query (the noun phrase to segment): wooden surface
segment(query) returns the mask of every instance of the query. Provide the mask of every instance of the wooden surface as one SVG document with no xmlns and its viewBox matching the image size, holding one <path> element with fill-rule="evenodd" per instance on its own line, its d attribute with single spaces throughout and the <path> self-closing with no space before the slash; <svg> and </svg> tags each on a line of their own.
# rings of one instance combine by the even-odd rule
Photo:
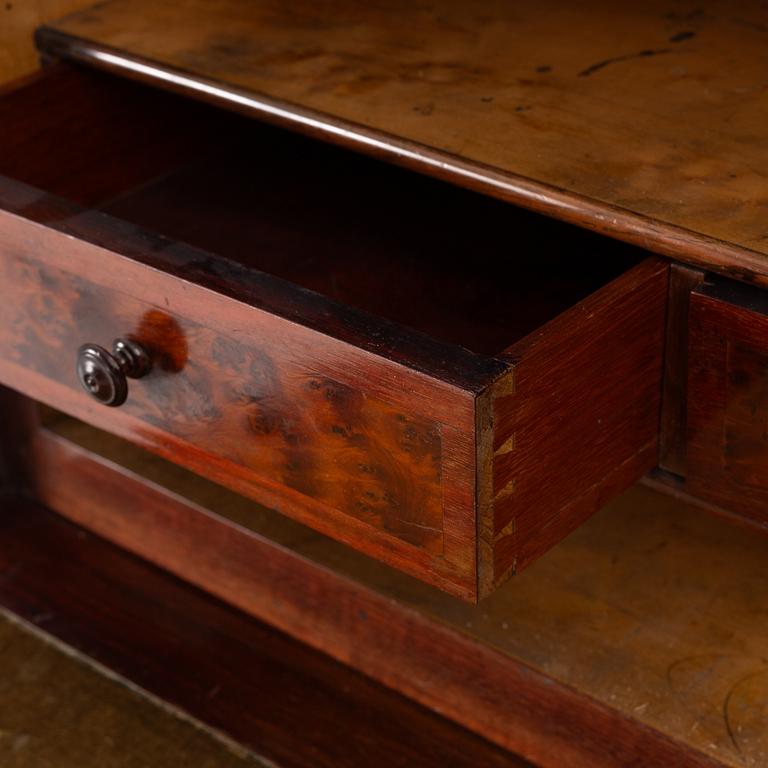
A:
<svg viewBox="0 0 768 768">
<path fill-rule="evenodd" d="M 691 322 L 688 394 L 688 465 L 686 488 L 689 492 L 723 508 L 741 515 L 768 529 L 768 440 L 766 434 L 765 415 L 768 410 L 768 303 L 763 293 L 750 287 L 724 283 L 705 283 L 691 298 Z"/>
<path fill-rule="evenodd" d="M 504 368 L 504 364 L 342 305 L 235 262 L 169 241 L 97 212 L 81 213 L 76 207 L 9 180 L 3 180 L 0 198 L 4 281 L 16 287 L 2 309 L 2 381 L 160 452 L 345 540 L 414 573 L 420 572 L 467 599 L 476 596 L 474 484 L 474 391 Z M 158 361 L 154 375 L 134 386 L 128 406 L 115 413 L 91 402 L 74 378 L 74 352 L 83 341 L 104 344 L 124 333 L 137 333 L 154 350 Z M 110 90 L 115 85 L 58 69 L 4 103 L 22 155 L 30 156 L 25 137 L 31 115 L 18 106 L 32 103 L 38 116 L 47 94 L 51 118 L 37 127 L 50 151 L 67 118 L 83 118 L 82 103 L 66 97 L 89 92 L 88 107 L 103 120 L 111 111 L 112 100 L 123 94 L 128 105 L 145 97 L 130 90 Z M 127 133 L 120 132 L 110 156 L 102 132 L 94 132 L 96 145 L 120 168 L 120 145 L 136 148 Z M 90 193 L 125 176 L 95 171 Z M 58 146 L 74 145 L 73 156 L 88 164 L 89 157 L 76 135 Z M 38 172 L 67 185 L 48 157 Z M 357 475 L 356 496 L 345 480 Z M 137 184 L 135 165 L 126 177 Z"/>
<path fill-rule="evenodd" d="M 3 727 L 0 742 L 0 760 L 5 768 L 178 768 L 185 765 L 200 768 L 266 768 L 267 764 L 246 750 L 224 740 L 206 728 L 97 668 L 81 655 L 52 642 L 2 609 L 0 613 L 0 721 Z M 0 556 L 5 573 L 11 546 L 15 552 L 20 542 L 5 535 L 1 544 L 7 548 Z M 15 506 L 14 513 L 22 514 L 23 507 Z M 9 510 L 4 506 L 5 525 Z"/>
<path fill-rule="evenodd" d="M 38 36 L 43 49 L 191 93 L 391 159 L 679 258 L 766 282 L 768 245 L 765 222 L 767 145 L 761 134 L 768 117 L 763 78 L 768 62 L 766 10 L 760 1 L 709 0 L 690 8 L 654 1 L 631 5 L 595 0 L 577 6 L 556 0 L 511 4 L 496 0 L 473 3 L 451 0 L 416 6 L 406 2 L 366 7 L 341 2 L 285 4 L 236 0 L 212 3 L 192 0 L 162 5 L 145 0 L 112 0 L 52 25 Z"/>
<path fill-rule="evenodd" d="M 61 64 L 0 102 L 13 144 L 0 170 L 14 177 L 0 180 L 0 273 L 13 290 L 0 310 L 0 377 L 5 384 L 119 434 L 465 598 L 477 598 L 476 396 L 496 380 L 503 402 L 495 426 L 502 470 L 493 493 L 508 508 L 510 486 L 520 484 L 518 513 L 505 508 L 492 525 L 490 502 L 479 512 L 485 539 L 505 550 L 479 592 L 486 592 L 508 572 L 527 565 L 612 494 L 623 489 L 648 467 L 655 434 L 665 267 L 654 259 L 632 270 L 641 254 L 526 212 L 507 215 L 507 206 L 412 174 L 264 131 L 277 160 L 265 164 L 254 194 L 236 180 L 240 148 L 226 157 L 227 175 L 219 167 L 221 151 L 202 157 L 217 125 L 242 131 L 254 123 L 103 75 Z M 82 343 L 102 343 L 132 333 L 157 361 L 152 375 L 132 385 L 128 405 L 116 412 L 93 405 L 74 378 L 73 354 Z M 588 474 L 571 458 L 574 443 L 591 427 L 600 457 Z M 365 177 L 382 204 L 354 208 L 349 192 L 358 173 Z M 514 225 L 521 256 L 513 266 L 497 259 L 505 229 Z M 459 223 L 463 212 L 486 222 L 487 234 L 474 236 L 474 217 L 434 237 L 446 214 Z M 541 505 L 537 488 L 568 476 L 567 491 Z M 312 178 L 338 166 L 338 179 L 325 196 Z M 47 195 L 51 190 L 84 205 L 100 205 L 127 222 Z M 143 153 L 138 128 L 156 136 L 151 153 Z M 592 406 L 567 430 L 578 398 Z M 267 198 L 265 190 L 292 204 L 286 215 Z M 369 248 L 388 221 L 394 237 Z M 301 158 L 289 181 L 281 180 L 290 158 Z M 507 449 L 514 432 L 525 447 L 511 454 Z M 604 386 L 620 374 L 633 388 Z M 85 133 L 68 131 L 72 119 L 87 123 Z M 492 471 L 482 455 L 480 482 Z M 553 391 L 563 405 L 553 411 L 549 397 Z M 411 309 L 389 313 L 401 301 Z M 377 258 L 360 264 L 360 252 Z M 158 227 L 170 240 L 143 227 Z M 223 255 L 195 247 L 222 248 Z M 399 288 L 413 282 L 411 295 Z"/>
<path fill-rule="evenodd" d="M 0 532 L 0 605 L 166 702 L 233 740 L 240 755 L 231 753 L 208 735 L 130 690 L 50 648 L 38 639 L 11 643 L 6 622 L 0 618 L 1 653 L 0 714 L 3 724 L 0 752 L 5 768 L 51 765 L 60 768 L 216 767 L 262 764 L 247 751 L 280 768 L 359 768 L 362 760 L 372 768 L 406 765 L 416 768 L 523 768 L 527 763 L 342 665 L 227 606 L 32 504 L 6 502 Z M 24 750 L 12 752 L 9 726 L 21 720 L 30 731 Z M 64 670 L 83 668 L 65 677 Z"/>
<path fill-rule="evenodd" d="M 672 264 L 670 270 L 666 336 L 664 350 L 664 368 L 661 417 L 659 433 L 659 464 L 663 469 L 681 476 L 685 475 L 687 460 L 687 401 L 689 338 L 688 326 L 691 292 L 700 285 L 705 276 L 702 272 L 679 264 Z"/>
<path fill-rule="evenodd" d="M 34 470 L 31 459 L 33 447 L 32 438 L 39 425 L 38 409 L 35 403 L 12 390 L 0 385 L 0 421 L 4 425 L 0 438 L 0 491 L 9 490 L 19 493 L 26 492 L 32 485 Z"/>
<path fill-rule="evenodd" d="M 40 54 L 34 47 L 34 31 L 39 25 L 76 10 L 84 8 L 92 4 L 89 0 L 7 0 L 0 5 L 0 84 L 33 72 L 39 65 Z"/>
<path fill-rule="evenodd" d="M 220 134 L 243 129 L 242 119 L 234 126 L 226 113 L 115 78 L 59 64 L 0 98 L 0 117 L 7 132 L 6 151 L 0 157 L 0 173 L 10 178 L 0 180 L 0 208 L 36 224 L 117 252 L 128 259 L 202 286 L 352 344 L 376 356 L 393 360 L 463 389 L 478 391 L 505 366 L 454 344 L 449 344 L 311 292 L 260 271 L 257 263 L 243 263 L 163 238 L 159 233 L 82 208 L 115 205 L 124 194 L 176 169 L 210 148 Z M 83 273 L 100 270 L 98 257 L 80 264 Z M 621 251 L 619 272 L 634 259 Z M 335 210 L 336 224 L 343 228 L 343 211 Z M 594 241 L 580 246 L 587 255 L 594 247 Z M 616 271 L 603 259 L 609 277 Z M 148 148 L 144 135 L 154 136 Z"/>
<path fill-rule="evenodd" d="M 38 490 L 47 503 L 80 523 L 166 567 L 214 593 L 538 763 L 555 766 L 710 765 L 715 758 L 732 767 L 761 765 L 768 755 L 764 649 L 767 540 L 659 493 L 637 487 L 606 507 L 540 561 L 475 608 L 468 606 L 384 567 L 267 510 L 105 435 L 66 419 L 51 424 L 57 435 L 46 438 L 39 465 L 49 467 Z M 135 485 L 137 473 L 151 479 L 155 485 Z M 96 450 L 115 464 L 95 458 L 86 451 Z M 214 513 L 182 500 L 183 494 Z"/>
<path fill-rule="evenodd" d="M 37 233 L 49 246 L 29 235 L 29 226 L 10 217 L 4 219 L 0 263 L 3 283 L 15 286 L 0 308 L 0 381 L 136 442 L 394 564 L 436 581 L 457 594 L 471 598 L 476 591 L 474 488 L 474 402 L 471 394 L 426 377 L 410 380 L 405 368 L 391 368 L 356 348 L 159 272 L 148 283 L 146 267 L 42 227 Z M 128 332 L 150 347 L 157 362 L 153 375 L 131 385 L 128 404 L 116 411 L 93 402 L 75 380 L 74 353 L 84 340 L 103 344 Z M 142 286 L 128 293 L 126 285 Z"/>
<path fill-rule="evenodd" d="M 512 373 L 494 384 L 491 403 L 493 430 L 490 473 L 493 498 L 492 529 L 481 538 L 481 576 L 488 591 L 511 573 L 522 571 L 620 492 L 656 465 L 658 452 L 658 429 L 668 277 L 668 265 L 660 260 L 649 259 L 507 350 L 504 356 L 513 363 Z M 483 554 L 490 539 L 492 544 L 487 573 L 483 573 Z"/>
<path fill-rule="evenodd" d="M 79 205 L 90 206 L 118 196 L 128 188 L 177 169 L 190 154 L 197 153 L 216 134 L 208 116 L 211 110 L 127 83 L 115 83 L 114 78 L 83 77 L 70 66 L 50 66 L 20 83 L 7 84 L 0 95 L 0 112 L 5 150 L 0 158 L 0 174 L 27 183 Z M 185 130 L 178 130 L 178 120 L 187 126 Z"/>
</svg>

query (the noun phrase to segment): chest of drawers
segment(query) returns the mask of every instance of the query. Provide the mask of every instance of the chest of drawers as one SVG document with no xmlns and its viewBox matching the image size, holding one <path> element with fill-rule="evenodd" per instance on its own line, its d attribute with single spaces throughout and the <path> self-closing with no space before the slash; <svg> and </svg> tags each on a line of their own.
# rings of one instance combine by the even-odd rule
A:
<svg viewBox="0 0 768 768">
<path fill-rule="evenodd" d="M 542 656 L 533 630 L 526 643 L 487 630 L 529 617 L 532 604 L 580 637 L 573 608 L 614 563 L 583 531 L 561 544 L 596 512 L 639 480 L 760 531 L 766 524 L 764 397 L 766 258 L 764 229 L 763 46 L 752 34 L 764 22 L 726 23 L 724 6 L 682 16 L 657 4 L 621 12 L 595 3 L 585 15 L 551 2 L 534 11 L 501 3 L 371 6 L 184 1 L 171 5 L 115 0 L 39 29 L 36 39 L 45 67 L 0 93 L 0 286 L 0 376 L 8 433 L 0 469 L 5 488 L 29 496 L 75 522 L 542 764 L 625 765 L 633 759 L 708 766 L 728 741 L 660 727 L 661 715 L 613 704 L 615 668 L 583 696 L 566 685 L 548 688 L 557 661 Z M 633 584 L 645 577 L 636 563 L 613 599 L 630 614 L 671 615 Z M 585 635 L 612 665 L 624 643 L 639 653 L 618 620 L 601 639 Z M 649 544 L 646 568 L 687 584 Z M 552 565 L 558 556 L 574 573 L 561 603 Z M 690 535 L 692 524 L 668 533 L 676 541 Z M 440 622 L 412 610 L 428 604 Z M 521 662 L 504 655 L 517 642 Z M 598 746 L 610 731 L 614 751 Z"/>
</svg>

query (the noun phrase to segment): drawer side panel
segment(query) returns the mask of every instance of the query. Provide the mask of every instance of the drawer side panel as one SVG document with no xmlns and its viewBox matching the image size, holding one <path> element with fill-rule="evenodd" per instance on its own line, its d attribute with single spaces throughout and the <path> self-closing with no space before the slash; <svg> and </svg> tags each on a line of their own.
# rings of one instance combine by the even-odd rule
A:
<svg viewBox="0 0 768 768">
<path fill-rule="evenodd" d="M 518 344 L 506 353 L 515 364 L 510 380 L 499 382 L 493 402 L 492 511 L 492 565 L 482 566 L 484 591 L 532 563 L 615 495 L 657 464 L 660 400 L 668 274 L 667 263 L 650 258 Z"/>
</svg>

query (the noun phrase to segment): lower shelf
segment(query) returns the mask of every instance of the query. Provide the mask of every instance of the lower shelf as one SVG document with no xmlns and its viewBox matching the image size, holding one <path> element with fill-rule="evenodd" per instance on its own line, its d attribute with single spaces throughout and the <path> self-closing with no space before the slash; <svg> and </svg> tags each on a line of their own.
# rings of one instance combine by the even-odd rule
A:
<svg viewBox="0 0 768 768">
<path fill-rule="evenodd" d="M 632 488 L 526 572 L 476 607 L 465 605 L 233 494 L 68 418 L 53 420 L 38 441 L 38 494 L 45 503 L 77 522 L 163 566 L 233 604 L 536 763 L 555 766 L 708 765 L 749 766 L 768 762 L 768 665 L 764 650 L 768 627 L 768 540 L 645 487 Z"/>
<path fill-rule="evenodd" d="M 7 767 L 54 766 L 58 768 L 125 768 L 150 765 L 154 768 L 177 768 L 182 765 L 204 766 L 208 768 L 257 768 L 265 764 L 254 755 L 224 740 L 194 722 L 94 667 L 87 659 L 64 648 L 0 610 L 0 719 L 3 728 L 0 740 L 0 764 Z"/>
<path fill-rule="evenodd" d="M 283 768 L 382 768 L 386 766 L 524 768 L 526 763 L 344 666 L 228 606 L 34 504 L 20 498 L 0 497 L 0 722 L 0 765 L 54 765 L 58 768 L 128 768 L 135 765 L 234 768 L 266 765 Z M 198 725 L 180 717 L 159 699 L 197 718 Z M 43 637 L 58 638 L 76 651 L 66 652 Z M 9 619 L 9 612 L 36 628 L 34 632 Z M 104 665 L 94 669 L 78 651 Z M 121 676 L 109 678 L 104 668 Z"/>
</svg>

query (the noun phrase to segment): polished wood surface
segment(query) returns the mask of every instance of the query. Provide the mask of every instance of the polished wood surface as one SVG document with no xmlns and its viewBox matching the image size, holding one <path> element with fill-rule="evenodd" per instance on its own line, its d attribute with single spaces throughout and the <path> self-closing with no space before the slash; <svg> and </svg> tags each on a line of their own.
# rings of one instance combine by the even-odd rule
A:
<svg viewBox="0 0 768 768">
<path fill-rule="evenodd" d="M 47 468 L 37 488 L 46 502 L 66 515 L 394 687 L 543 765 L 710 765 L 716 759 L 730 766 L 760 765 L 768 754 L 765 725 L 766 676 L 762 653 L 766 628 L 761 605 L 768 593 L 765 571 L 766 540 L 661 494 L 638 487 L 611 504 L 522 575 L 508 583 L 477 607 L 468 606 L 392 571 L 294 523 L 116 439 L 63 417 L 44 420 L 55 433 L 42 432 L 39 465 Z"/>
<path fill-rule="evenodd" d="M 248 617 L 29 502 L 5 503 L 0 530 L 0 606 L 61 641 L 163 701 L 124 705 L 121 700 L 143 698 L 114 680 L 93 685 L 98 672 L 82 673 L 70 704 L 59 699 L 57 716 L 51 717 L 46 695 L 67 691 L 49 676 L 50 688 L 37 687 L 41 722 L 27 724 L 43 738 L 49 721 L 53 738 L 32 740 L 26 757 L 47 746 L 51 762 L 4 762 L 6 766 L 50 765 L 59 768 L 127 768 L 131 766 L 216 768 L 233 765 L 278 765 L 282 768 L 359 768 L 362 760 L 372 768 L 406 765 L 416 768 L 524 768 L 528 763 L 279 632 Z M 36 690 L 27 673 L 33 668 L 30 657 L 17 659 L 16 674 L 26 695 Z M 7 734 L 11 707 L 22 704 L 18 690 L 0 695 L 0 709 Z M 91 759 L 89 739 L 114 738 Z M 4 642 L 0 665 L 8 655 L 7 632 L 0 631 Z M 193 724 L 173 716 L 178 710 L 197 719 Z M 99 718 L 111 704 L 115 719 Z M 232 740 L 222 745 L 209 729 Z M 9 741 L 0 741 L 0 756 Z"/>
<path fill-rule="evenodd" d="M 692 295 L 688 396 L 688 460 L 686 490 L 729 511 L 738 513 L 768 529 L 768 444 L 765 421 L 768 410 L 768 301 L 762 291 L 725 281 L 705 284 Z"/>
<path fill-rule="evenodd" d="M 247 272 L 234 273 L 236 265 L 277 276 L 347 306 L 363 310 L 484 355 L 493 356 L 622 273 L 645 256 L 642 251 L 385 164 L 115 78 L 59 65 L 0 99 L 6 151 L 0 158 L 0 173 L 85 207 L 93 207 L 157 234 L 230 259 L 230 283 L 246 283 Z M 385 328 L 390 345 L 368 344 L 381 355 L 396 347 L 397 329 Z M 446 360 L 445 376 L 452 367 L 470 368 L 471 361 L 454 356 Z M 338 326 L 357 326 L 362 321 L 351 314 L 338 317 Z M 506 261 L 510 231 L 514 232 L 515 261 Z M 260 169 L 256 177 L 241 173 L 244 166 Z M 214 277 L 225 279 L 223 259 Z M 445 357 L 447 350 L 436 348 L 433 357 Z"/>
<path fill-rule="evenodd" d="M 760 132 L 768 117 L 763 91 L 768 52 L 765 43 L 766 12 L 759 1 L 708 0 L 694 8 L 672 7 L 658 0 L 630 6 L 598 0 L 576 6 L 555 0 L 526 4 L 487 0 L 480 3 L 446 0 L 426 6 L 402 2 L 375 6 L 338 2 L 285 4 L 247 0 L 210 3 L 193 0 L 160 5 L 146 0 L 111 0 L 46 27 L 37 38 L 43 51 L 80 59 L 352 146 L 681 259 L 766 283 L 768 268 L 764 207 L 768 150 Z"/>
<path fill-rule="evenodd" d="M 472 394 L 422 376 L 409 387 L 406 369 L 394 368 L 392 379 L 360 350 L 258 310 L 159 272 L 148 282 L 145 267 L 80 241 L 69 241 L 50 229 L 38 230 L 42 240 L 31 238 L 25 224 L 13 238 L 9 219 L 5 219 L 0 257 L 1 281 L 15 288 L 0 307 L 0 380 L 143 445 L 339 538 L 468 597 L 475 592 L 474 467 L 474 400 Z M 127 332 L 151 351 L 156 363 L 153 373 L 133 385 L 127 405 L 114 411 L 94 402 L 81 388 L 75 373 L 75 352 L 83 341 L 107 342 Z M 124 286 L 139 285 L 135 298 Z"/>
</svg>

